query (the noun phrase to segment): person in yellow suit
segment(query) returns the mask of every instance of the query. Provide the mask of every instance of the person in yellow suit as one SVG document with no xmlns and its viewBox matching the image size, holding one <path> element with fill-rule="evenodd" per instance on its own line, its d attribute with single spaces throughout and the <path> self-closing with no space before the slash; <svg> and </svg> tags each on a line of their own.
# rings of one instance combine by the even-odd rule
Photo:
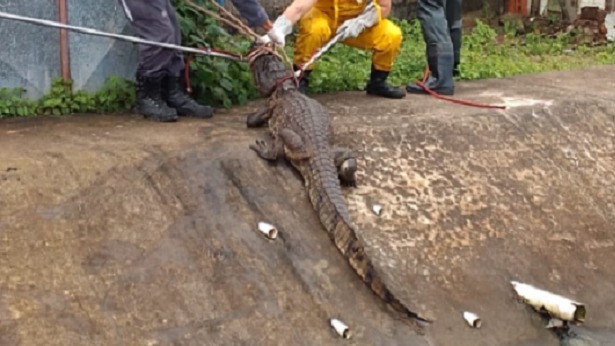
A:
<svg viewBox="0 0 615 346">
<path fill-rule="evenodd" d="M 266 36 L 275 43 L 283 46 L 285 42 L 285 37 L 291 33 L 294 24 L 299 23 L 299 29 L 294 52 L 295 62 L 295 70 L 307 62 L 314 53 L 325 44 L 342 28 L 363 13 L 368 1 L 374 1 L 375 14 L 369 23 L 347 37 L 342 43 L 356 48 L 373 51 L 370 79 L 366 87 L 367 94 L 396 99 L 402 98 L 406 95 L 403 89 L 390 86 L 386 81 L 401 47 L 402 37 L 401 29 L 387 18 L 391 10 L 391 0 L 294 0 L 276 20 Z M 306 93 L 309 83 L 309 77 L 314 65 L 306 67 L 304 76 L 301 81 L 300 89 Z"/>
</svg>

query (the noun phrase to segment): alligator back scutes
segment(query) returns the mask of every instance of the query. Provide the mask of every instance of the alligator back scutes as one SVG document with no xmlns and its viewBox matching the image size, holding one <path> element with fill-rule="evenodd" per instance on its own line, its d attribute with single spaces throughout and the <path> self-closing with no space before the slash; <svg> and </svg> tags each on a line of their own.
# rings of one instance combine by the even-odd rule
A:
<svg viewBox="0 0 615 346">
<path fill-rule="evenodd" d="M 329 153 L 330 147 L 329 139 L 330 131 L 330 118 L 326 109 L 318 102 L 298 92 L 292 91 L 289 92 L 283 89 L 278 89 L 275 94 L 276 98 L 276 106 L 273 111 L 276 117 L 281 118 L 280 122 L 283 122 L 287 127 L 295 132 L 304 140 L 306 147 L 316 148 L 320 151 L 314 154 L 319 156 L 321 160 L 333 160 Z M 330 167 L 319 166 L 318 169 L 327 169 Z M 319 174 L 317 170 L 312 170 L 312 173 Z M 321 157 L 324 155 L 328 157 Z"/>
</svg>

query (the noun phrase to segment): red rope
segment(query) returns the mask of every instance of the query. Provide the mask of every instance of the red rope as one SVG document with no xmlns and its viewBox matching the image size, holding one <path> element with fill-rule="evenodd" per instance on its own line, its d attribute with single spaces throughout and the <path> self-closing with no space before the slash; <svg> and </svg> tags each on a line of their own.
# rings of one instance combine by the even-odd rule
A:
<svg viewBox="0 0 615 346">
<path fill-rule="evenodd" d="M 302 69 L 300 76 L 296 78 L 295 79 L 294 73 L 287 76 L 283 77 L 276 81 L 274 86 L 271 88 L 270 93 L 270 94 L 274 92 L 277 88 L 285 82 L 292 79 L 295 81 L 296 86 L 300 85 L 299 84 L 299 80 L 302 78 L 303 74 L 303 70 Z"/>
<path fill-rule="evenodd" d="M 449 97 L 441 95 L 433 91 L 426 86 L 425 83 L 430 73 L 429 68 L 430 67 L 426 66 L 424 75 L 422 81 L 417 81 L 416 84 L 427 93 L 436 98 L 439 99 L 467 106 L 482 108 L 506 109 L 505 106 L 492 105 L 480 103 L 472 101 L 462 100 Z"/>
<path fill-rule="evenodd" d="M 485 108 L 506 109 L 505 106 L 492 105 L 480 103 L 472 101 L 462 100 L 453 98 L 438 94 L 430 89 L 425 85 L 430 73 L 428 65 L 425 69 L 423 77 L 421 81 L 417 81 L 416 84 L 420 87 L 427 93 L 436 98 L 458 104 L 474 107 L 481 108 Z M 301 68 L 300 73 L 301 74 L 297 77 L 297 81 L 302 80 L 305 70 Z M 293 76 L 284 78 L 276 84 L 276 88 L 280 84 L 289 79 Z"/>
<path fill-rule="evenodd" d="M 276 89 L 282 84 L 286 81 L 293 79 L 294 79 L 294 75 L 291 75 L 281 78 L 277 81 L 276 81 L 274 89 Z M 299 78 L 297 78 L 295 82 L 295 84 L 298 84 Z"/>
<path fill-rule="evenodd" d="M 190 81 L 190 65 L 194 57 L 194 54 L 190 54 L 187 58 L 186 62 L 185 63 L 184 74 L 184 78 L 186 90 L 188 94 L 191 94 L 192 92 Z"/>
</svg>

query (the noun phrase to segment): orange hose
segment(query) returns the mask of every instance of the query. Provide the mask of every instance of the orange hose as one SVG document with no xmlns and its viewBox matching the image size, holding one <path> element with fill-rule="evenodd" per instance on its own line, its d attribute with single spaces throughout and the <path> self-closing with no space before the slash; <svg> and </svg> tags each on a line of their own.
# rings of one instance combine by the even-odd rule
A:
<svg viewBox="0 0 615 346">
<path fill-rule="evenodd" d="M 427 93 L 435 98 L 467 106 L 482 108 L 506 109 L 505 106 L 492 105 L 480 103 L 472 101 L 462 100 L 453 98 L 438 94 L 430 89 L 425 85 L 430 73 L 428 65 L 426 66 L 424 75 L 421 81 L 416 82 L 417 85 Z"/>
</svg>

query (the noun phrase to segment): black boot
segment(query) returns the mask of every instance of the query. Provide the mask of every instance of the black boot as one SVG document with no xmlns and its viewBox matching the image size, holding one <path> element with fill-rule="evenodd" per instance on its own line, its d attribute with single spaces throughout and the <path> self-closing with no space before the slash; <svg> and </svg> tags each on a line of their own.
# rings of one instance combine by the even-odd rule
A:
<svg viewBox="0 0 615 346">
<path fill-rule="evenodd" d="M 398 99 L 405 97 L 405 93 L 402 89 L 393 87 L 389 85 L 386 81 L 390 72 L 377 70 L 372 64 L 370 79 L 366 87 L 366 94 L 371 95 L 379 96 L 387 98 Z"/>
<path fill-rule="evenodd" d="M 175 110 L 169 107 L 161 97 L 161 90 L 163 77 L 147 77 L 137 74 L 136 79 L 136 94 L 137 98 L 136 103 L 136 108 L 137 112 L 145 117 L 145 118 L 161 122 L 172 122 L 177 120 L 177 114 Z"/>
<path fill-rule="evenodd" d="M 451 43 L 439 43 L 432 46 L 429 46 L 427 50 L 427 56 L 430 75 L 426 82 L 424 83 L 426 87 L 438 94 L 443 95 L 454 95 L 454 83 L 453 78 L 454 60 L 453 47 Z M 406 86 L 406 90 L 410 93 L 417 94 L 428 94 L 421 87 L 414 83 L 411 83 Z"/>
<path fill-rule="evenodd" d="M 462 18 L 462 0 L 447 0 L 445 5 L 446 21 L 448 26 L 448 30 L 453 47 L 454 60 L 453 69 L 453 76 L 456 77 L 460 75 L 459 67 L 460 63 L 460 51 L 462 43 L 462 33 L 463 29 Z"/>
<path fill-rule="evenodd" d="M 307 92 L 309 88 L 310 76 L 312 72 L 312 70 L 307 70 L 303 72 L 303 76 L 302 77 L 299 81 L 299 85 L 298 90 L 303 94 L 307 94 Z M 293 65 L 294 72 L 300 70 L 300 67 Z"/>
<path fill-rule="evenodd" d="M 453 71 L 453 77 L 458 77 L 460 76 L 459 63 L 455 63 Z"/>
<path fill-rule="evenodd" d="M 460 64 L 460 54 L 462 35 L 462 29 L 451 29 L 450 32 L 451 38 L 453 45 L 454 64 L 453 67 L 453 76 L 457 78 L 460 74 L 459 66 Z"/>
<path fill-rule="evenodd" d="M 178 77 L 174 77 L 168 76 L 164 82 L 163 97 L 169 106 L 176 109 L 178 115 L 183 116 L 187 116 L 199 118 L 209 118 L 213 116 L 213 110 L 210 106 L 201 105 L 189 96 L 186 91 L 185 86 L 182 82 L 184 78 Z"/>
</svg>

